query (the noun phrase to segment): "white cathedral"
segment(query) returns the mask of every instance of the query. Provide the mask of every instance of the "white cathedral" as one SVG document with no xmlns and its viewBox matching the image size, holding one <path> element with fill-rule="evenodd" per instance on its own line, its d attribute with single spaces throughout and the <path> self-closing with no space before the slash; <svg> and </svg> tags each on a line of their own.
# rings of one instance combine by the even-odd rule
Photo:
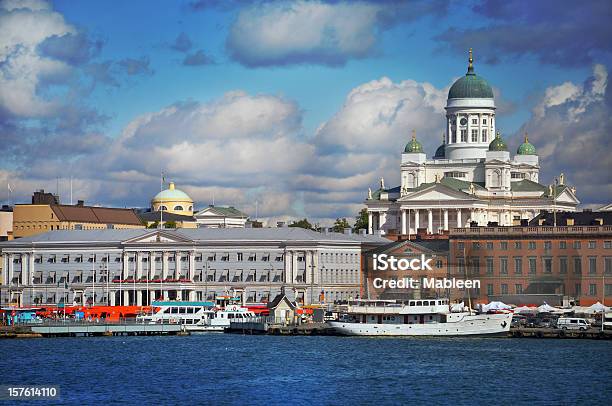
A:
<svg viewBox="0 0 612 406">
<path fill-rule="evenodd" d="M 575 188 L 566 185 L 562 173 L 552 186 L 539 183 L 539 159 L 534 146 L 530 144 L 526 135 L 523 143 L 518 147 L 516 155 L 511 157 L 506 144 L 495 126 L 495 106 L 492 88 L 485 80 L 474 73 L 472 53 L 470 48 L 468 73 L 456 81 L 449 90 L 446 111 L 447 124 L 443 144 L 437 149 L 433 158 L 428 159 L 414 133 L 405 148 L 401 160 L 401 186 L 386 188 L 382 178 L 378 190 L 374 192 L 370 189 L 365 203 L 368 211 L 368 232 L 372 234 L 379 230 L 383 234 L 413 234 L 421 227 L 431 234 L 446 231 L 451 227 L 460 227 L 496 225 L 501 226 L 521 225 L 521 220 L 530 220 L 542 210 L 555 211 L 575 211 L 578 204 Z"/>
</svg>

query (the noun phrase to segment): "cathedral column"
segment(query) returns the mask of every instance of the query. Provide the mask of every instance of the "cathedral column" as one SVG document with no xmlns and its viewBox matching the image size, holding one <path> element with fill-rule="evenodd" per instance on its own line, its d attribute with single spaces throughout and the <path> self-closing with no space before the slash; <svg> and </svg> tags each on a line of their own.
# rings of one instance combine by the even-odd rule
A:
<svg viewBox="0 0 612 406">
<path fill-rule="evenodd" d="M 427 229 L 429 234 L 433 234 L 433 216 L 432 209 L 428 209 L 428 227 Z"/>
<path fill-rule="evenodd" d="M 457 209 L 457 227 L 459 228 L 463 228 L 463 226 L 461 216 L 461 209 Z"/>
<path fill-rule="evenodd" d="M 448 209 L 444 209 L 443 211 L 444 215 L 444 230 L 447 231 L 449 230 L 448 221 Z"/>
<path fill-rule="evenodd" d="M 401 214 L 402 222 L 402 233 L 403 235 L 407 234 L 406 221 L 406 210 L 402 209 L 401 210 L 402 216 Z"/>
<path fill-rule="evenodd" d="M 373 234 L 373 216 L 372 212 L 368 212 L 368 234 Z"/>
<path fill-rule="evenodd" d="M 190 281 L 194 281 L 195 269 L 195 252 L 191 251 L 190 251 L 188 255 L 188 274 L 187 276 Z"/>
<path fill-rule="evenodd" d="M 382 230 L 382 226 L 386 223 L 386 212 L 379 212 L 380 220 L 378 228 L 381 230 Z"/>
<path fill-rule="evenodd" d="M 418 231 L 419 227 L 419 209 L 415 209 L 415 235 Z"/>
<path fill-rule="evenodd" d="M 162 268 L 161 277 L 162 281 L 166 279 L 168 274 L 168 252 L 164 251 L 162 253 Z"/>
</svg>

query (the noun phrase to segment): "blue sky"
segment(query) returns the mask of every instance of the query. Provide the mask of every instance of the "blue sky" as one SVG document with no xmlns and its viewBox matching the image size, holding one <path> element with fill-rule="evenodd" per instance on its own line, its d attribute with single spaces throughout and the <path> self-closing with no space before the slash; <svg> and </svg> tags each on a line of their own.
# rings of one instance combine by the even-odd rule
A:
<svg viewBox="0 0 612 406">
<path fill-rule="evenodd" d="M 542 182 L 549 182 L 562 171 L 578 188 L 579 198 L 589 206 L 612 201 L 611 161 L 597 145 L 610 143 L 610 98 L 607 79 L 612 57 L 609 2 L 529 1 L 309 1 L 176 1 L 0 1 L 0 95 L 1 181 L 11 183 L 14 201 L 26 201 L 34 188 L 55 190 L 58 176 L 64 197 L 68 178 L 73 176 L 76 196 L 92 203 L 144 207 L 158 188 L 161 169 L 202 206 L 211 202 L 233 204 L 252 214 L 257 199 L 261 216 L 274 220 L 307 216 L 321 222 L 355 215 L 367 191 L 383 175 L 389 185 L 398 181 L 400 153 L 414 128 L 430 155 L 438 145 L 444 125 L 443 107 L 447 88 L 466 71 L 467 48 L 474 47 L 476 70 L 495 88 L 499 127 L 513 149 L 525 130 L 542 155 Z"/>
</svg>

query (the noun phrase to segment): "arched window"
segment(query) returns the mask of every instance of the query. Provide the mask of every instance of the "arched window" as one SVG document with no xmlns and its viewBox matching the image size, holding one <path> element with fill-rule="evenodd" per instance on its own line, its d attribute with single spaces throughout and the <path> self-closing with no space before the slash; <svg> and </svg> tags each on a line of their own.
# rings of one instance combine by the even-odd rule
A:
<svg viewBox="0 0 612 406">
<path fill-rule="evenodd" d="M 174 210 L 178 211 L 182 211 L 184 210 L 182 206 L 178 205 L 174 207 Z"/>
<path fill-rule="evenodd" d="M 500 187 L 501 185 L 501 173 L 497 170 L 496 170 L 491 173 L 491 187 Z"/>
<path fill-rule="evenodd" d="M 193 206 L 189 206 L 188 210 L 191 211 L 193 211 Z"/>
<path fill-rule="evenodd" d="M 161 211 L 166 211 L 168 210 L 166 206 L 163 205 L 158 207 L 158 211 L 163 210 Z"/>
</svg>

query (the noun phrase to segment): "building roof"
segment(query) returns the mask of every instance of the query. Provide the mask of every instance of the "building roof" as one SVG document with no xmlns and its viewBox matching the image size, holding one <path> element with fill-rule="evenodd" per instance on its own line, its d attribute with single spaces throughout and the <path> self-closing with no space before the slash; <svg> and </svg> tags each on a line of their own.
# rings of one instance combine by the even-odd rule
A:
<svg viewBox="0 0 612 406">
<path fill-rule="evenodd" d="M 162 191 L 157 194 L 151 201 L 157 202 L 168 201 L 185 201 L 194 202 L 186 193 L 181 190 L 175 188 L 175 183 L 170 181 L 169 188 Z"/>
<path fill-rule="evenodd" d="M 151 222 L 160 221 L 163 219 L 164 222 L 170 221 L 179 222 L 195 222 L 196 220 L 193 216 L 183 215 L 165 211 L 163 213 L 163 217 L 161 211 L 152 211 L 148 212 L 139 213 L 138 215 L 142 221 Z"/>
<path fill-rule="evenodd" d="M 493 92 L 491 87 L 485 79 L 476 75 L 474 72 L 473 64 L 472 51 L 470 48 L 468 70 L 465 76 L 458 79 L 451 87 L 448 94 L 448 99 L 475 98 L 486 98 L 493 99 Z"/>
<path fill-rule="evenodd" d="M 404 151 L 404 153 L 423 153 L 423 147 L 421 143 L 416 139 L 416 135 L 414 131 L 411 139 L 406 145 Z"/>
<path fill-rule="evenodd" d="M 291 302 L 287 297 L 285 293 L 280 293 L 282 294 L 279 294 L 274 298 L 272 302 L 268 303 L 267 307 L 270 309 L 275 309 L 283 300 L 286 301 L 291 309 L 295 309 L 297 307 L 295 303 Z"/>
<path fill-rule="evenodd" d="M 493 139 L 489 145 L 489 151 L 508 151 L 508 148 L 499 131 L 498 130 L 494 139 Z"/>
<path fill-rule="evenodd" d="M 111 229 L 89 230 L 61 230 L 48 232 L 18 239 L 8 243 L 13 245 L 31 242 L 35 243 L 54 242 L 60 243 L 71 242 L 120 242 L 140 237 L 152 233 L 161 232 L 170 237 L 174 235 L 180 240 L 207 241 L 288 241 L 333 242 L 348 243 L 352 242 L 380 244 L 390 241 L 382 236 L 335 233 L 324 233 L 293 227 L 283 227 L 281 228 L 210 228 L 153 230 L 149 229 Z"/>
<path fill-rule="evenodd" d="M 200 215 L 206 213 L 210 213 L 218 216 L 227 217 L 248 218 L 249 216 L 237 209 L 232 206 L 226 207 L 212 205 L 199 211 L 196 215 Z"/>
<path fill-rule="evenodd" d="M 528 137 L 529 136 L 525 135 L 524 140 L 524 142 L 518 147 L 517 152 L 518 155 L 537 155 L 536 152 L 535 146 L 530 143 L 529 142 Z"/>
<path fill-rule="evenodd" d="M 527 179 L 524 179 L 519 181 L 511 182 L 511 190 L 514 192 L 547 192 L 547 186 L 532 181 Z"/>
<path fill-rule="evenodd" d="M 584 211 L 580 212 L 556 212 L 556 222 L 557 226 L 568 226 L 568 220 L 573 218 L 573 226 L 612 225 L 612 212 L 596 211 Z M 553 226 L 555 223 L 555 212 L 542 211 L 529 222 L 529 226 Z"/>
<path fill-rule="evenodd" d="M 143 225 L 133 209 L 111 208 L 84 206 L 62 205 L 49 205 L 60 222 L 61 221 L 91 223 L 110 224 Z"/>
<path fill-rule="evenodd" d="M 440 254 L 447 254 L 449 251 L 449 239 L 428 239 L 422 240 L 418 239 L 416 240 L 406 240 L 394 241 L 369 251 L 370 254 L 392 252 L 404 246 L 412 246 L 425 252 L 430 252 Z"/>
</svg>

